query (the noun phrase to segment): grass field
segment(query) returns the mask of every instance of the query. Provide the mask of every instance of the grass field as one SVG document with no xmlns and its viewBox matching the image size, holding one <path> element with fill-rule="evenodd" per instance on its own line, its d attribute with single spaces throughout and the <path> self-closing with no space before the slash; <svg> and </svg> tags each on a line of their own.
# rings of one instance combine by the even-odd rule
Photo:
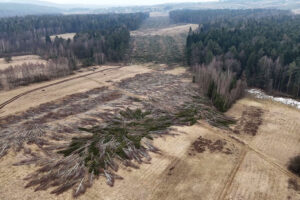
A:
<svg viewBox="0 0 300 200">
<path fill-rule="evenodd" d="M 34 55 L 28 55 L 24 56 L 18 56 L 12 57 L 12 61 L 11 61 L 8 63 L 6 62 L 4 58 L 0 58 L 0 70 L 3 70 L 9 67 L 9 66 L 22 65 L 24 63 L 44 63 L 44 65 L 47 61 L 44 60 L 39 57 L 40 56 Z"/>
<path fill-rule="evenodd" d="M 63 34 L 55 35 L 50 36 L 51 40 L 54 41 L 55 37 L 61 38 L 66 40 L 71 39 L 69 40 L 73 40 L 73 39 L 76 34 L 77 33 L 67 33 Z"/>
<path fill-rule="evenodd" d="M 131 52 L 129 53 L 131 58 L 131 62 L 135 62 L 142 63 L 146 62 L 167 63 L 165 64 L 179 63 L 184 64 L 185 62 L 184 58 L 185 44 L 186 37 L 190 28 L 195 29 L 199 26 L 195 24 L 191 24 L 179 25 L 171 24 L 168 17 L 162 16 L 160 17 L 151 17 L 145 21 L 139 30 L 131 32 L 132 39 L 131 42 Z"/>
</svg>

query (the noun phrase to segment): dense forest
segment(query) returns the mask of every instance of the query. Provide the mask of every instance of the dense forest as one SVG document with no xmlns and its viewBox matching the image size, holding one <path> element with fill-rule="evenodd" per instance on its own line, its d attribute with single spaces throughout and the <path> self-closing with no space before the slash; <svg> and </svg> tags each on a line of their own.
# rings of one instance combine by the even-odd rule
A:
<svg viewBox="0 0 300 200">
<path fill-rule="evenodd" d="M 0 57 L 17 54 L 26 54 L 31 53 L 41 55 L 42 57 L 65 56 L 60 54 L 76 54 L 76 53 L 72 52 L 65 53 L 72 50 L 71 46 L 86 46 L 93 40 L 95 44 L 92 45 L 98 47 L 94 49 L 89 48 L 90 51 L 97 53 L 103 53 L 106 57 L 108 52 L 103 52 L 104 49 L 108 48 L 110 53 L 114 50 L 113 54 L 118 54 L 123 51 L 129 39 L 129 31 L 132 30 L 137 29 L 141 22 L 148 17 L 148 14 L 142 13 L 135 13 L 133 14 L 114 14 L 92 15 L 69 15 L 65 16 L 61 15 L 32 16 L 22 17 L 6 18 L 0 19 Z M 57 39 L 52 45 L 49 36 L 52 35 L 66 33 L 74 33 L 72 32 L 78 33 L 74 42 L 76 44 L 69 44 L 73 42 L 68 40 L 68 44 L 64 41 Z M 120 59 L 121 55 L 117 56 L 110 56 L 106 59 L 114 61 Z M 76 49 L 77 57 L 81 58 L 85 55 L 78 55 L 79 51 Z M 52 55 L 47 55 L 50 51 Z M 57 56 L 52 54 L 56 52 Z M 89 40 L 85 40 L 87 36 Z"/>
<path fill-rule="evenodd" d="M 275 16 L 292 15 L 291 11 L 287 10 L 269 9 L 241 9 L 237 10 L 225 9 L 193 10 L 185 9 L 183 10 L 175 10 L 170 12 L 169 15 L 171 19 L 174 23 L 191 23 L 202 24 L 207 23 L 212 24 L 217 23 L 219 26 L 221 21 L 223 25 L 228 24 L 232 25 L 238 21 L 249 19 L 258 19 L 270 16 Z"/>
<path fill-rule="evenodd" d="M 106 62 L 118 62 L 124 60 L 126 51 L 129 46 L 130 36 L 130 30 L 136 30 L 140 25 L 149 15 L 148 13 L 135 13 L 131 14 L 113 14 L 91 15 L 55 15 L 33 16 L 6 18 L 0 19 L 0 57 L 4 57 L 7 62 L 11 61 L 11 56 L 17 55 L 36 54 L 49 61 L 47 65 L 41 64 L 38 71 L 33 69 L 37 66 L 31 65 L 26 67 L 22 66 L 12 67 L 0 72 L 0 89 L 9 89 L 21 85 L 25 85 L 34 82 L 48 80 L 54 77 L 62 76 L 66 74 L 70 74 L 72 71 L 81 67 L 102 64 Z M 64 33 L 76 33 L 75 38 L 66 40 L 58 37 L 51 39 L 49 36 Z M 57 70 L 57 74 L 53 70 L 53 65 Z M 29 70 L 32 74 L 27 74 Z M 29 78 L 32 76 L 36 78 Z"/>
<path fill-rule="evenodd" d="M 212 66 L 211 62 L 220 63 L 218 67 L 224 71 L 228 70 L 236 74 L 235 79 L 237 80 L 246 76 L 248 86 L 261 88 L 270 92 L 274 91 L 279 92 L 286 93 L 295 97 L 300 97 L 300 17 L 295 15 L 282 14 L 287 11 L 278 11 L 279 14 L 269 15 L 267 13 L 275 13 L 275 11 L 265 11 L 266 15 L 258 13 L 265 12 L 264 10 L 257 11 L 251 10 L 234 11 L 232 10 L 214 11 L 191 11 L 191 17 L 188 11 L 177 11 L 172 13 L 171 18 L 181 20 L 184 22 L 196 22 L 194 16 L 199 16 L 198 21 L 200 25 L 198 30 L 189 33 L 186 45 L 186 49 L 187 63 L 192 66 Z M 222 20 L 218 20 L 218 15 L 214 16 L 206 16 L 208 12 L 212 14 L 217 12 L 224 13 L 219 16 L 223 16 Z M 252 12 L 257 13 L 255 17 L 250 17 Z M 230 21 L 231 16 L 236 16 L 234 21 Z M 201 18 L 204 14 L 204 22 L 201 24 Z M 247 12 L 249 12 L 249 17 L 245 17 Z"/>
</svg>

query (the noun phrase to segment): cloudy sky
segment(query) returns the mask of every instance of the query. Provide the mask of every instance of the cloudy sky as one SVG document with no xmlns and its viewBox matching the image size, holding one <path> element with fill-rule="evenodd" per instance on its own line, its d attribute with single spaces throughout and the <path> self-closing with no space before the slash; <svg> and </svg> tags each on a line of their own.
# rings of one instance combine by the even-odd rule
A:
<svg viewBox="0 0 300 200">
<path fill-rule="evenodd" d="M 126 1 L 122 0 L 46 0 L 46 1 L 55 3 L 64 4 L 85 4 L 104 5 L 149 5 L 154 4 L 169 3 L 188 2 L 202 2 L 215 1 L 219 1 L 217 0 L 124 0 Z"/>
</svg>

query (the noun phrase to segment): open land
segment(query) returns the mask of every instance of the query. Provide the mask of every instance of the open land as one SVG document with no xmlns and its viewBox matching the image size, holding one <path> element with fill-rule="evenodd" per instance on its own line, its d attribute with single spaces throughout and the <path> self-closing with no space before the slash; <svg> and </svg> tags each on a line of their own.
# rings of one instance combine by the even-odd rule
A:
<svg viewBox="0 0 300 200">
<path fill-rule="evenodd" d="M 73 39 L 76 34 L 77 33 L 66 33 L 64 34 L 53 35 L 51 36 L 50 37 L 53 42 L 56 37 L 61 38 L 66 40 L 71 39 L 69 40 L 73 40 Z"/>
<path fill-rule="evenodd" d="M 139 63 L 150 62 L 174 64 L 175 63 L 184 63 L 184 54 L 186 39 L 187 35 L 190 28 L 194 30 L 198 28 L 198 24 L 185 24 L 177 25 L 171 24 L 168 17 L 161 16 L 159 17 L 152 17 L 146 20 L 143 24 L 140 29 L 131 32 L 131 48 L 129 53 L 131 58 L 131 63 Z"/>
<path fill-rule="evenodd" d="M 106 185 L 104 176 L 100 178 L 78 199 L 208 199 L 300 199 L 300 193 L 288 186 L 290 178 L 299 182 L 299 178 L 287 171 L 286 166 L 290 158 L 299 154 L 300 135 L 296 133 L 300 126 L 300 111 L 284 105 L 247 96 L 236 103 L 226 114 L 236 119 L 237 123 L 229 129 L 221 129 L 210 125 L 208 121 L 202 120 L 192 126 L 178 126 L 172 127 L 171 135 L 154 138 L 153 144 L 161 153 L 150 153 L 151 159 L 150 163 L 143 163 L 139 165 L 139 169 L 121 166 L 117 174 L 125 179 L 117 180 L 113 187 Z M 87 127 L 101 122 L 105 113 L 111 113 L 128 108 L 142 107 L 144 102 L 148 102 L 153 106 L 170 110 L 174 109 L 174 104 L 181 104 L 187 101 L 188 95 L 194 92 L 189 73 L 182 68 L 171 69 L 166 67 L 157 70 L 144 65 L 132 66 L 106 66 L 93 68 L 74 75 L 75 77 L 94 72 L 93 74 L 57 84 L 29 93 L 10 103 L 1 109 L 1 135 L 9 133 L 13 139 L 19 139 L 17 132 L 37 124 L 45 132 L 43 138 L 50 142 L 56 141 L 60 143 L 68 142 L 74 135 L 83 134 L 77 131 L 78 126 Z M 72 199 L 72 192 L 68 191 L 58 196 L 50 194 L 50 190 L 34 192 L 34 188 L 24 188 L 27 182 L 24 178 L 39 168 L 37 162 L 29 165 L 13 166 L 18 162 L 30 156 L 22 150 L 18 152 L 11 148 L 0 161 L 0 178 L 2 185 L 0 189 L 0 199 L 37 199 L 42 196 L 46 199 Z M 49 81 L 0 93 L 1 103 L 22 92 L 49 85 Z M 23 145 L 32 152 L 41 153 L 46 145 L 29 144 Z M 56 83 L 64 79 L 50 81 Z M 106 71 L 96 73 L 105 69 Z"/>
<path fill-rule="evenodd" d="M 84 137 L 88 134 L 79 130 L 80 127 L 89 128 L 109 120 L 111 116 L 127 109 L 162 110 L 174 114 L 181 106 L 193 105 L 195 99 L 200 102 L 200 116 L 194 124 L 175 125 L 168 129 L 168 134 L 153 134 L 153 140 L 142 143 L 150 142 L 157 150 L 148 152 L 151 159 L 144 159 L 140 162 L 132 161 L 137 167 L 120 165 L 117 173 L 124 180 L 115 180 L 114 187 L 108 186 L 106 177 L 100 176 L 78 199 L 90 199 L 147 200 L 166 199 L 229 200 L 234 199 L 263 200 L 267 199 L 282 200 L 300 200 L 300 193 L 295 185 L 300 185 L 300 179 L 286 169 L 289 160 L 299 154 L 300 134 L 300 110 L 265 99 L 258 99 L 248 95 L 235 103 L 236 104 L 224 115 L 237 121 L 228 128 L 216 126 L 215 122 L 217 114 L 210 115 L 206 111 L 210 102 L 199 97 L 197 85 L 193 84 L 191 73 L 184 67 L 170 67 L 169 63 L 183 61 L 185 39 L 189 28 L 196 29 L 197 25 L 191 24 L 175 26 L 170 24 L 166 16 L 156 13 L 154 17 L 148 19 L 141 29 L 132 32 L 131 51 L 132 63 L 140 64 L 95 66 L 82 69 L 67 77 L 17 88 L 12 90 L 0 92 L 0 199 L 22 200 L 33 199 L 58 200 L 73 199 L 72 189 L 58 195 L 51 194 L 55 186 L 43 190 L 43 184 L 25 188 L 28 183 L 28 176 L 43 167 L 46 161 L 50 162 L 62 157 L 55 148 L 62 148 L 69 144 L 74 137 Z M 67 39 L 74 36 L 68 34 L 62 38 Z M 154 60 L 158 63 L 139 63 Z M 32 55 L 31 60 L 40 59 Z M 18 60 L 13 57 L 13 63 Z M 22 62 L 30 57 L 23 58 Z"/>
<path fill-rule="evenodd" d="M 11 66 L 21 65 L 25 63 L 32 63 L 34 64 L 39 63 L 46 64 L 47 62 L 47 61 L 40 58 L 39 56 L 35 55 L 26 55 L 24 56 L 16 56 L 12 57 L 12 61 L 8 62 L 6 62 L 4 58 L 0 58 L 0 70 L 2 70 L 6 69 Z"/>
</svg>

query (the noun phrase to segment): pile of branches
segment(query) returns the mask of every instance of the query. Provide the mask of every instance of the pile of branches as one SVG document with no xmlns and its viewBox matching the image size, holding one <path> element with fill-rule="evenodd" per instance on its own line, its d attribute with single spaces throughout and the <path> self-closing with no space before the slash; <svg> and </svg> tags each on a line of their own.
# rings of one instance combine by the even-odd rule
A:
<svg viewBox="0 0 300 200">
<path fill-rule="evenodd" d="M 152 145 L 151 140 L 155 137 L 170 134 L 171 126 L 176 125 L 193 125 L 200 119 L 206 119 L 209 123 L 223 127 L 233 122 L 233 120 L 224 116 L 209 106 L 205 106 L 199 98 L 195 97 L 194 103 L 180 108 L 176 113 L 172 113 L 157 109 L 151 111 L 138 109 L 133 110 L 129 108 L 116 114 L 102 124 L 89 128 L 80 128 L 81 131 L 88 133 L 86 136 L 73 138 L 70 144 L 67 146 L 48 147 L 48 149 L 56 150 L 57 154 L 47 159 L 34 153 L 30 159 L 21 161 L 18 165 L 37 163 L 41 167 L 25 179 L 29 182 L 25 187 L 35 187 L 35 190 L 45 190 L 49 188 L 56 187 L 51 193 L 58 195 L 70 189 L 73 189 L 73 196 L 76 197 L 84 193 L 86 189 L 92 186 L 94 179 L 100 176 L 104 176 L 108 185 L 113 186 L 116 179 L 123 179 L 115 173 L 119 170 L 119 165 L 123 165 L 127 167 L 138 168 L 140 163 L 149 163 L 151 159 L 149 152 L 160 153 L 159 149 Z"/>
<path fill-rule="evenodd" d="M 17 152 L 21 151 L 22 148 L 25 152 L 27 152 L 31 150 L 29 149 L 24 147 L 25 144 L 35 144 L 39 147 L 41 148 L 44 146 L 49 145 L 49 143 L 44 137 L 46 133 L 41 125 L 33 124 L 31 126 L 24 128 L 20 130 L 15 134 L 10 133 L 12 132 L 6 131 L 1 133 L 0 136 L 0 159 L 7 154 L 10 148 L 12 148 Z"/>
</svg>

